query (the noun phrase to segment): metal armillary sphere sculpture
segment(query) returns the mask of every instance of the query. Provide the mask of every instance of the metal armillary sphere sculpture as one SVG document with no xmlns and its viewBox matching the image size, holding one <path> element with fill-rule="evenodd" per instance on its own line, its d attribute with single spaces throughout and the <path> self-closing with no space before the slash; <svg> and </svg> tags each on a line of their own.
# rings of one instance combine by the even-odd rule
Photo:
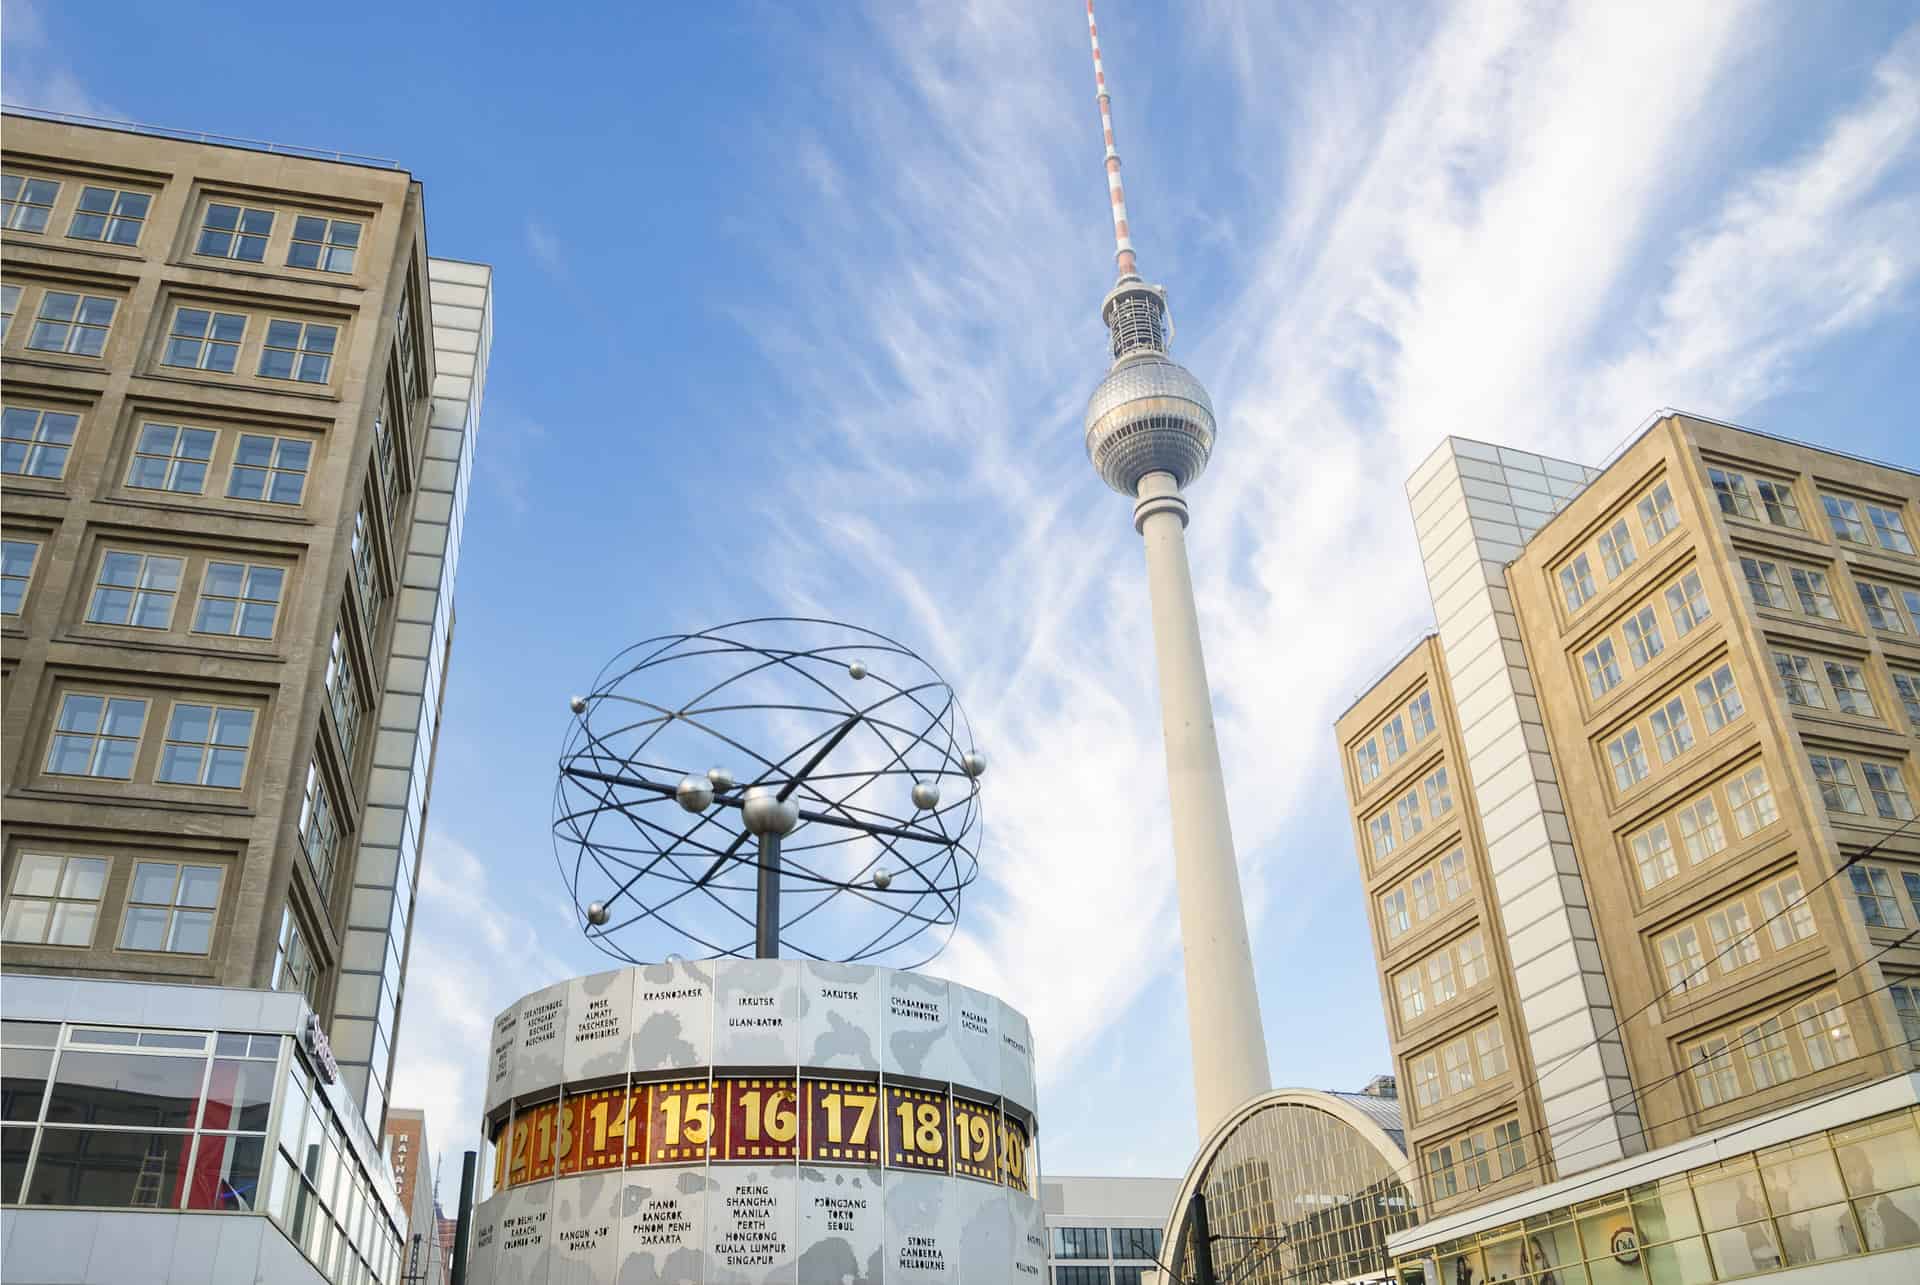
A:
<svg viewBox="0 0 1920 1285">
<path fill-rule="evenodd" d="M 978 873 L 980 779 L 987 767 L 953 691 L 932 667 L 903 644 L 870 630 L 816 618 L 760 618 L 644 641 L 624 650 L 603 669 L 590 693 L 570 699 L 572 721 L 560 759 L 554 818 L 555 854 L 589 942 L 623 962 L 647 963 L 688 947 L 701 955 L 772 958 L 783 954 L 842 962 L 924 963 L 942 950 L 957 923 L 962 893 Z"/>
</svg>

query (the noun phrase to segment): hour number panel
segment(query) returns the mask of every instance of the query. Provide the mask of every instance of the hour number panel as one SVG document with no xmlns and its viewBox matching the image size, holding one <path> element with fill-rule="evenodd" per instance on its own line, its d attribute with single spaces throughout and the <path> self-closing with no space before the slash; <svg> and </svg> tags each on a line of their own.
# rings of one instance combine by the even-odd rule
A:
<svg viewBox="0 0 1920 1285">
<path fill-rule="evenodd" d="M 714 1160 L 737 1161 L 794 1160 L 798 1150 L 798 1120 L 796 1080 L 772 1076 L 714 1080 L 714 1096 L 724 1104 L 725 1131 L 713 1153 Z"/>
<path fill-rule="evenodd" d="M 804 1159 L 828 1163 L 879 1166 L 882 1162 L 883 1123 L 880 1117 L 880 1088 L 876 1083 L 857 1081 L 809 1080 L 802 1082 L 806 1095 Z"/>
<path fill-rule="evenodd" d="M 889 1167 L 939 1173 L 948 1172 L 948 1099 L 946 1094 L 889 1085 L 885 1088 L 886 1104 L 886 1163 Z"/>
</svg>

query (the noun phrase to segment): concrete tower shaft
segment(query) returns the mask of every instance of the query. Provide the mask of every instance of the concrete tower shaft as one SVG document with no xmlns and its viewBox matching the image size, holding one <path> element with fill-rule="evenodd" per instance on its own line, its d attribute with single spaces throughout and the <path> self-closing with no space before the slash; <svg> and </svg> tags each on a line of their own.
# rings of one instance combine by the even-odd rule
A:
<svg viewBox="0 0 1920 1285">
<path fill-rule="evenodd" d="M 1126 211 L 1108 93 L 1092 0 L 1086 2 L 1113 215 L 1119 279 L 1101 306 L 1109 330 L 1112 367 L 1087 404 L 1085 427 L 1088 456 L 1106 483 L 1135 500 L 1134 523 L 1145 544 L 1161 704 L 1199 1130 L 1203 1138 L 1243 1103 L 1272 1088 L 1185 538 L 1189 509 L 1181 492 L 1205 470 L 1217 431 L 1211 401 L 1200 381 L 1168 356 L 1165 291 L 1139 277 Z"/>
</svg>

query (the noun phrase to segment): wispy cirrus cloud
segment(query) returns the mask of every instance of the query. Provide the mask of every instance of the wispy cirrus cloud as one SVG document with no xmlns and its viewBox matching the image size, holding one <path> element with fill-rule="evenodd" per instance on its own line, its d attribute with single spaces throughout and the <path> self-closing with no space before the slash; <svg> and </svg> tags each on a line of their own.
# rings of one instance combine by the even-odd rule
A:
<svg viewBox="0 0 1920 1285">
<path fill-rule="evenodd" d="M 1792 377 L 1838 333 L 1872 324 L 1911 296 L 1915 275 L 1915 34 L 1909 33 L 1809 144 L 1756 170 L 1729 166 L 1714 150 L 1742 109 L 1772 87 L 1751 78 L 1753 50 L 1781 37 L 1781 9 L 1763 4 L 1538 6 L 1488 2 L 1423 13 L 1404 24 L 1328 21 L 1222 3 L 1204 8 L 1193 47 L 1159 52 L 1105 41 L 1128 164 L 1191 170 L 1179 139 L 1140 127 L 1144 106 L 1172 95 L 1149 78 L 1156 60 L 1239 88 L 1219 145 L 1233 156 L 1209 211 L 1135 201 L 1136 237 L 1150 275 L 1183 265 L 1211 286 L 1205 311 L 1184 301 L 1181 357 L 1207 380 L 1224 415 L 1218 459 L 1195 493 L 1192 548 L 1238 837 L 1266 951 L 1304 924 L 1352 858 L 1345 849 L 1304 860 L 1297 814 L 1332 755 L 1328 721 L 1428 611 L 1399 483 L 1444 433 L 1465 433 L 1597 461 L 1655 407 L 1671 403 L 1735 418 Z M 741 314 L 792 393 L 783 420 L 813 448 L 767 519 L 769 581 L 841 613 L 853 601 L 923 645 L 954 681 L 993 753 L 986 902 L 940 968 L 1013 997 L 1031 1011 L 1046 1073 L 1056 1078 L 1176 956 L 1162 766 L 1141 564 L 1122 500 L 1099 489 L 1078 447 L 1080 401 L 1099 375 L 1103 197 L 1088 71 L 1072 17 L 1014 0 L 1004 4 L 877 6 L 868 17 L 887 66 L 835 89 L 836 132 L 804 136 L 792 154 L 793 179 L 815 200 L 772 269 L 799 314 Z M 1283 880 L 1291 895 L 1267 910 L 1263 892 Z M 1268 994 L 1269 1033 L 1289 997 Z"/>
<path fill-rule="evenodd" d="M 4 63 L 5 99 L 11 104 L 83 116 L 114 119 L 121 113 L 91 91 L 48 35 L 42 10 L 36 0 L 7 0 L 0 10 L 0 63 Z"/>
</svg>

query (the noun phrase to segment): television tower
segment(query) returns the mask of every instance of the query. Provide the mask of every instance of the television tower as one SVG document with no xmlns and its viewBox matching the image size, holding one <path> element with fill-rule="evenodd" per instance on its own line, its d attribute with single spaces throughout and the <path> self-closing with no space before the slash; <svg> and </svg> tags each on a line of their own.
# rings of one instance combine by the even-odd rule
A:
<svg viewBox="0 0 1920 1285">
<path fill-rule="evenodd" d="M 1117 281 L 1100 308 L 1110 334 L 1111 368 L 1089 400 L 1085 416 L 1086 447 L 1093 466 L 1111 487 L 1134 500 L 1134 524 L 1145 544 L 1161 703 L 1198 1119 L 1202 1139 L 1238 1105 L 1272 1088 L 1184 533 L 1190 513 L 1182 491 L 1205 470 L 1217 431 L 1209 396 L 1196 378 L 1168 356 L 1165 288 L 1148 284 L 1137 274 L 1092 0 L 1086 2 L 1116 244 Z"/>
</svg>

